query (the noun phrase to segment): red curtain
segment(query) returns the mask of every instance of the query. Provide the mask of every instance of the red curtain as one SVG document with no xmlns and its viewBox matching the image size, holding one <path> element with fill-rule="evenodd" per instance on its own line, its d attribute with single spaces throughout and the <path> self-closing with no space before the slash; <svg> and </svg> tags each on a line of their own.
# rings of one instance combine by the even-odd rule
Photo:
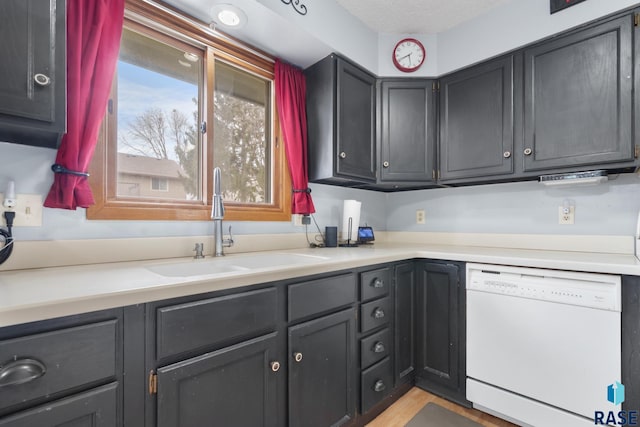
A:
<svg viewBox="0 0 640 427">
<path fill-rule="evenodd" d="M 124 8 L 124 0 L 67 0 L 67 133 L 63 136 L 56 158 L 56 163 L 52 168 L 55 172 L 53 184 L 43 206 L 52 208 L 73 209 L 94 205 L 94 199 L 85 175 L 94 152 L 99 130 L 105 111 L 118 57 L 123 24 Z"/>
<path fill-rule="evenodd" d="M 275 81 L 276 103 L 283 135 L 293 187 L 292 204 L 292 214 L 310 214 L 315 212 L 310 190 L 308 186 L 307 132 L 306 109 L 306 83 L 305 78 L 301 70 L 276 59 L 275 64 Z"/>
</svg>

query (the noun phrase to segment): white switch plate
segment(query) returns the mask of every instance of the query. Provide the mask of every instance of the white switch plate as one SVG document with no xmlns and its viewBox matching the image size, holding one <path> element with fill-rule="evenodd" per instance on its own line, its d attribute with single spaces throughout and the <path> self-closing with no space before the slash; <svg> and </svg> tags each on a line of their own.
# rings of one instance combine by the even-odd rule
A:
<svg viewBox="0 0 640 427">
<path fill-rule="evenodd" d="M 25 226 L 36 227 L 42 226 L 43 202 L 41 194 L 17 194 L 16 197 L 17 203 L 15 208 L 9 209 L 5 208 L 3 204 L 4 198 L 4 194 L 0 192 L 0 224 L 6 226 L 3 213 L 7 210 L 16 212 L 16 215 L 13 224 L 14 227 L 21 227 Z"/>
<path fill-rule="evenodd" d="M 425 216 L 425 210 L 423 209 L 420 209 L 416 210 L 416 224 L 424 224 L 426 223 Z"/>
<path fill-rule="evenodd" d="M 303 215 L 299 214 L 292 214 L 291 216 L 292 224 L 295 226 L 297 226 L 301 227 L 305 225 L 302 223 L 302 219 Z"/>
<path fill-rule="evenodd" d="M 574 224 L 575 214 L 575 209 L 574 205 L 569 207 L 569 212 L 565 214 L 564 208 L 563 206 L 559 206 L 559 216 L 558 223 L 562 225 L 570 225 Z"/>
</svg>

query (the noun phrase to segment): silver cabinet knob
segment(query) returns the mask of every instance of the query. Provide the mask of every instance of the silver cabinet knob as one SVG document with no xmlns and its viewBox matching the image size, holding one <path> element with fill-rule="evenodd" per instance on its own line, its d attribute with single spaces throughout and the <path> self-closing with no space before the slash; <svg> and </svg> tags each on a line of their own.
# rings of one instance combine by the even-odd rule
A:
<svg viewBox="0 0 640 427">
<path fill-rule="evenodd" d="M 49 86 L 51 82 L 51 78 L 47 76 L 44 74 L 39 73 L 34 75 L 34 80 L 36 84 L 43 87 L 48 86 Z"/>
<path fill-rule="evenodd" d="M 299 363 L 300 362 L 301 362 L 303 358 L 303 354 L 299 352 L 295 352 L 294 355 L 294 360 Z"/>
<path fill-rule="evenodd" d="M 387 388 L 382 380 L 378 380 L 374 385 L 374 391 L 377 392 L 381 392 L 385 390 Z"/>
<path fill-rule="evenodd" d="M 378 307 L 378 308 L 375 309 L 373 313 L 373 317 L 376 319 L 381 319 L 385 317 L 385 313 L 383 309 Z"/>
<path fill-rule="evenodd" d="M 533 151 L 531 148 L 527 148 L 525 149 L 524 150 L 524 154 L 527 156 L 531 155 Z"/>
<path fill-rule="evenodd" d="M 346 152 L 342 152 L 339 154 L 340 158 L 345 159 L 347 156 Z"/>
<path fill-rule="evenodd" d="M 273 372 L 277 372 L 280 368 L 281 365 L 280 364 L 278 361 L 273 361 L 270 363 L 271 369 Z"/>
<path fill-rule="evenodd" d="M 381 342 L 376 342 L 373 348 L 373 352 L 376 353 L 381 353 L 385 351 L 385 347 L 383 343 Z"/>
<path fill-rule="evenodd" d="M 388 161 L 384 161 L 383 163 L 383 167 L 386 168 L 388 168 L 390 164 L 389 163 Z"/>
<path fill-rule="evenodd" d="M 370 286 L 374 288 L 383 288 L 385 284 L 384 281 L 378 278 L 376 278 L 370 282 Z"/>
<path fill-rule="evenodd" d="M 503 156 L 506 160 L 506 158 L 510 158 L 511 156 L 511 152 L 509 151 L 505 151 L 503 154 Z"/>
</svg>

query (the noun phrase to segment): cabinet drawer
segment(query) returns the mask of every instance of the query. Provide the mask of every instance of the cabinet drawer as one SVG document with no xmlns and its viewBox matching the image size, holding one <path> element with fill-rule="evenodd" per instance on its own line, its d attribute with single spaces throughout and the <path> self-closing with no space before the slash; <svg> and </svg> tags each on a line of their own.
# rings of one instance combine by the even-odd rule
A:
<svg viewBox="0 0 640 427">
<path fill-rule="evenodd" d="M 360 310 L 360 322 L 361 332 L 365 332 L 387 324 L 391 320 L 392 314 L 391 301 L 389 297 L 385 297 L 368 303 L 362 304 Z"/>
<path fill-rule="evenodd" d="M 45 398 L 70 389 L 116 377 L 116 369 L 118 357 L 118 320 L 112 320 L 18 338 L 0 342 L 0 364 L 4 370 L 13 370 L 15 374 L 5 376 L 6 381 L 14 380 L 19 383 L 0 387 L 0 412 L 17 404 L 26 403 L 37 398 Z M 29 371 L 26 375 L 25 370 Z"/>
<path fill-rule="evenodd" d="M 97 427 L 112 427 L 118 425 L 117 412 L 117 391 L 118 383 L 113 383 L 92 390 L 47 404 L 0 419 L 0 427 L 19 427 L 52 426 Z"/>
<path fill-rule="evenodd" d="M 361 368 L 366 368 L 388 356 L 389 356 L 392 343 L 391 340 L 391 335 L 389 329 L 385 329 L 368 337 L 361 339 L 360 343 L 361 353 Z"/>
<path fill-rule="evenodd" d="M 391 392 L 393 384 L 392 365 L 389 358 L 387 358 L 377 364 L 362 372 L 361 377 L 361 413 L 365 413 Z"/>
<path fill-rule="evenodd" d="M 347 274 L 338 276 L 294 284 L 288 286 L 288 320 L 293 321 L 353 304 L 356 300 L 356 282 L 354 274 Z"/>
<path fill-rule="evenodd" d="M 268 288 L 259 290 L 235 294 L 164 307 L 157 309 L 157 360 L 205 347 L 210 347 L 220 344 L 225 345 L 246 338 L 274 330 L 276 325 L 277 311 L 277 294 L 275 288 Z"/>
<path fill-rule="evenodd" d="M 388 294 L 390 286 L 391 280 L 390 272 L 389 268 L 385 268 L 364 272 L 360 274 L 360 286 L 361 300 L 364 301 L 379 297 Z"/>
</svg>

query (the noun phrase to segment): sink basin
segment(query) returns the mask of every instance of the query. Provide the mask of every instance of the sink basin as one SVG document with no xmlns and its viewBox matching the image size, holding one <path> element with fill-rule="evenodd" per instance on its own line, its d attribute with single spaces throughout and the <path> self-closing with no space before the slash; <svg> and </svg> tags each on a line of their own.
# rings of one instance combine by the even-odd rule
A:
<svg viewBox="0 0 640 427">
<path fill-rule="evenodd" d="M 165 263 L 147 266 L 148 270 L 157 274 L 168 277 L 184 277 L 206 275 L 212 275 L 254 270 L 270 268 L 275 268 L 293 265 L 300 265 L 311 264 L 329 259 L 329 258 L 321 256 L 289 253 L 264 253 L 266 254 L 233 255 L 217 258 L 209 258 L 198 260 Z"/>
</svg>

